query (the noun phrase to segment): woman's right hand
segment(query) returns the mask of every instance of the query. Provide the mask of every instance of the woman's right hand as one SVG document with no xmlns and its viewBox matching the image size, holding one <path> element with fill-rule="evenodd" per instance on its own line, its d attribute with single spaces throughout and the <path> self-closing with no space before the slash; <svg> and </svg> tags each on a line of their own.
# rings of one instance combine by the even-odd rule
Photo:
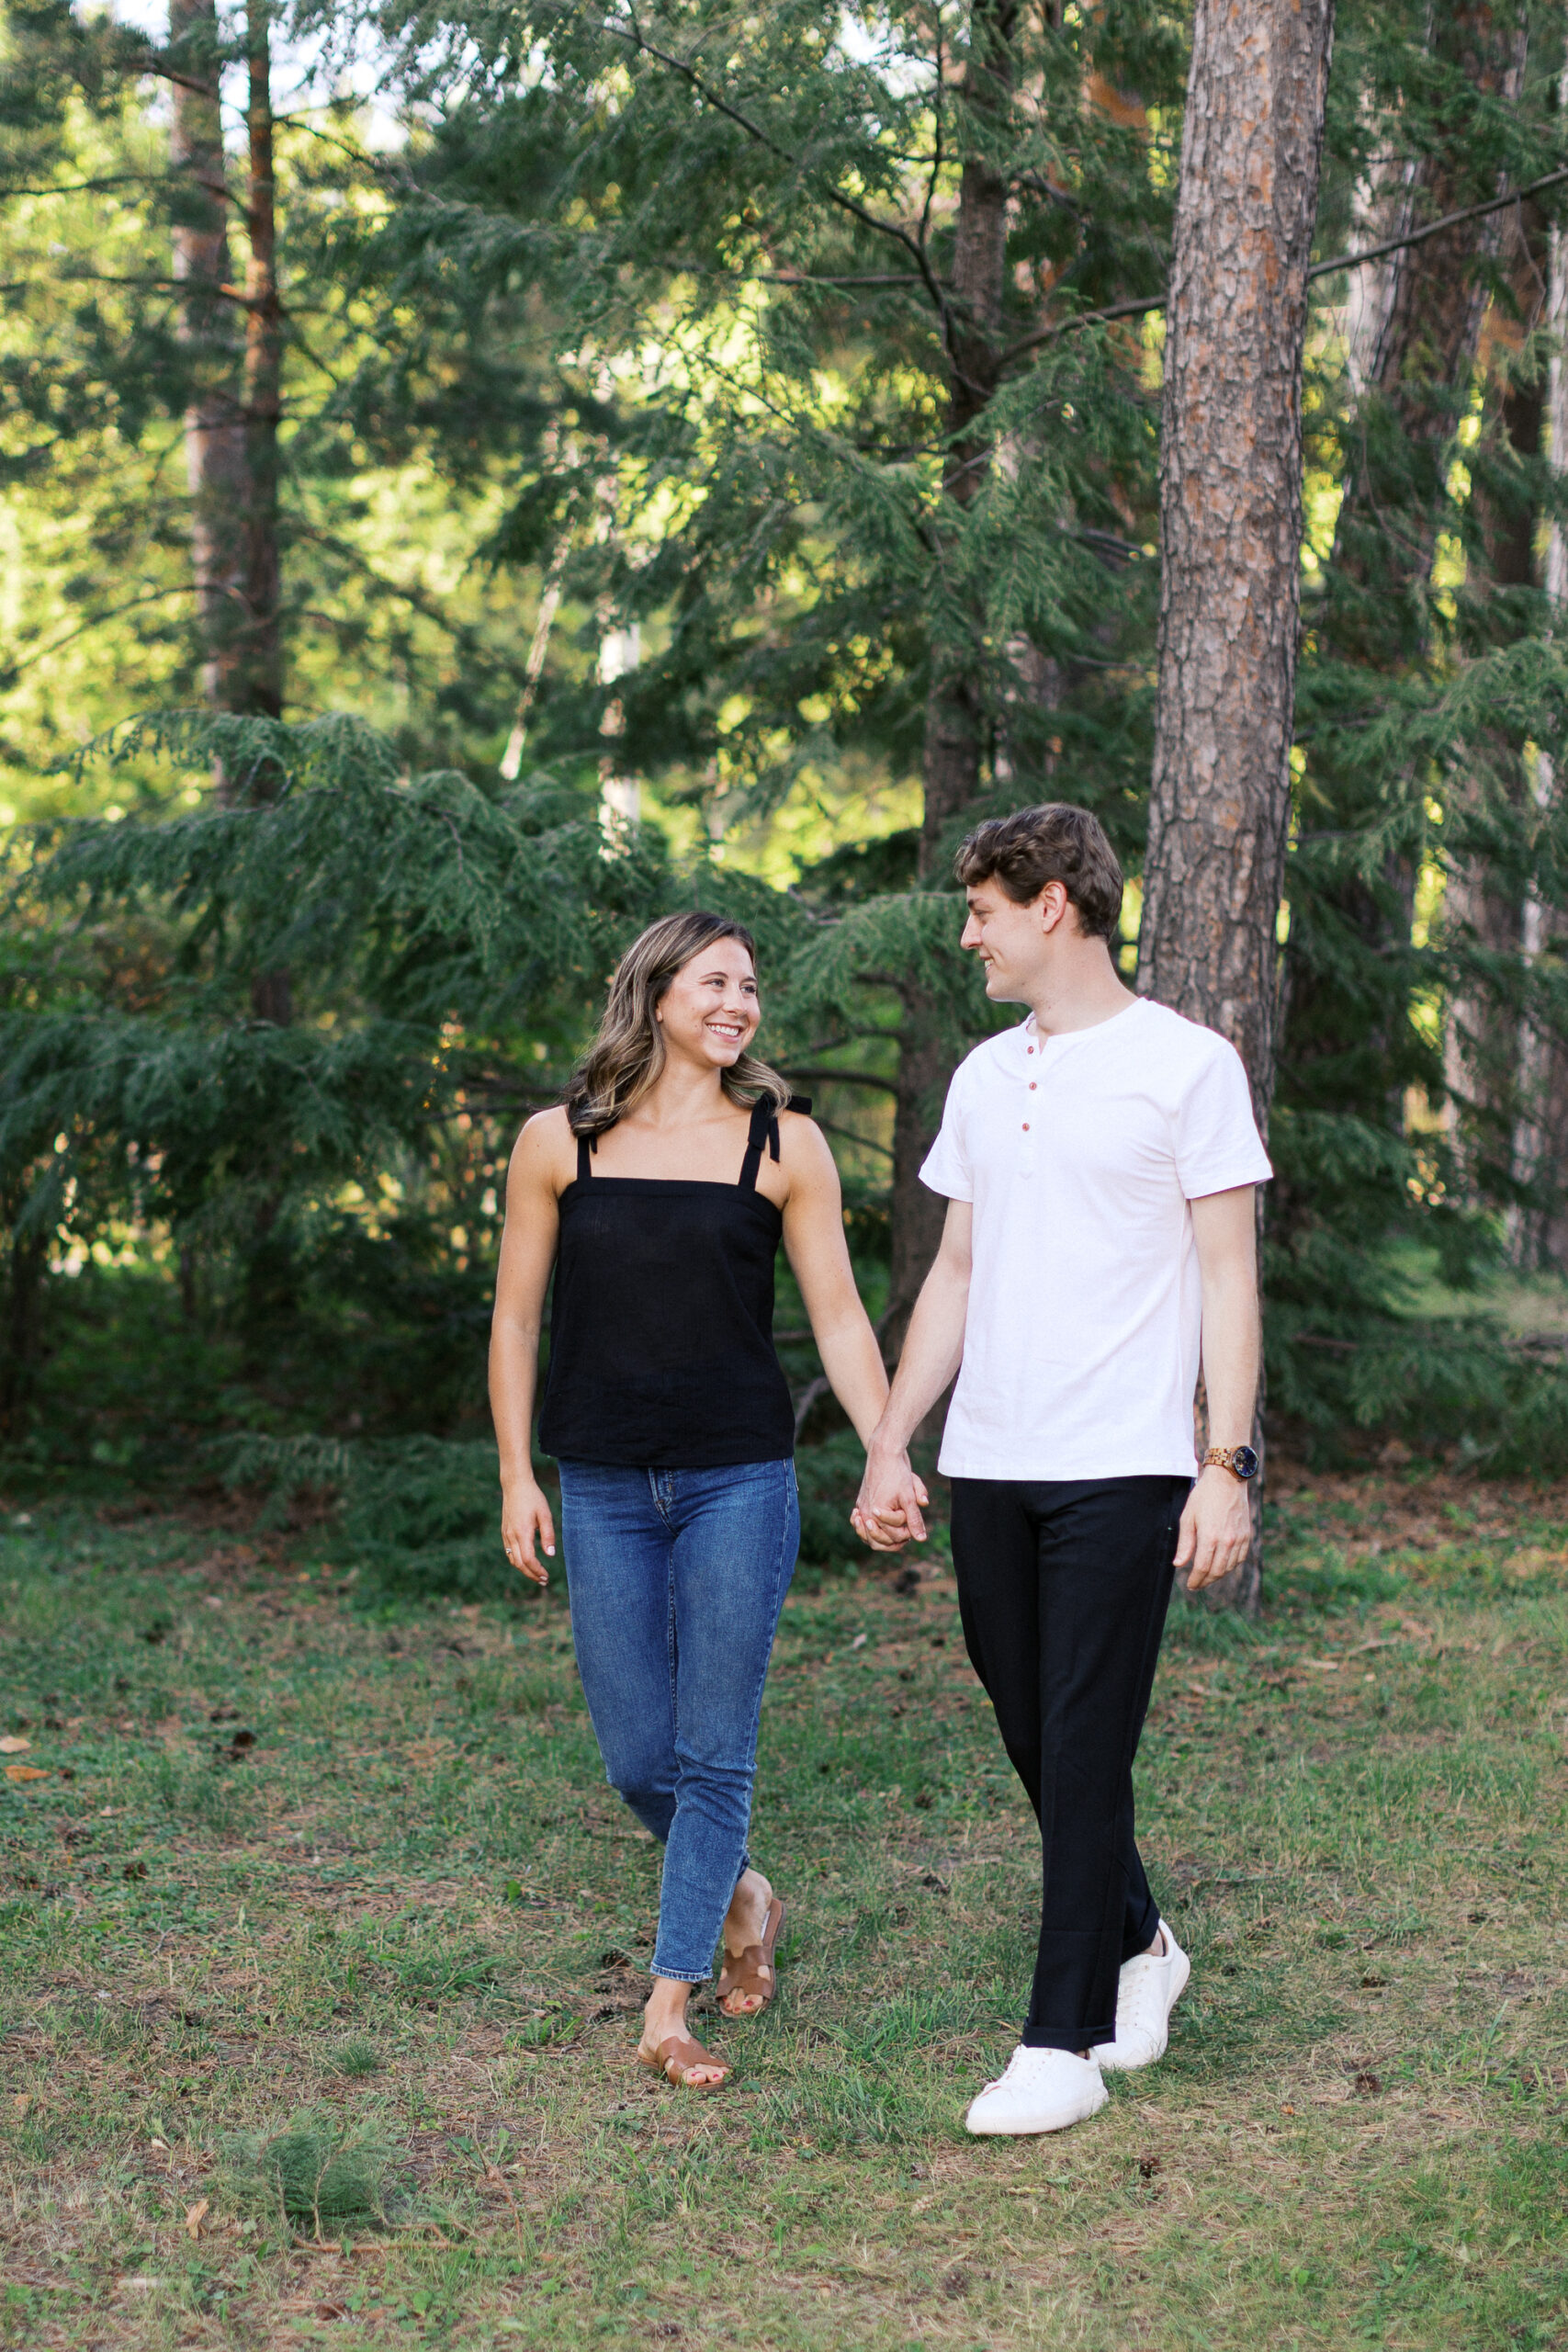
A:
<svg viewBox="0 0 1568 2352">
<path fill-rule="evenodd" d="M 539 1555 L 554 1558 L 556 1546 L 553 1521 L 547 1499 L 536 1481 L 528 1476 L 503 1487 L 502 1544 L 510 1563 L 540 1587 L 548 1585 L 548 1573 Z"/>
</svg>

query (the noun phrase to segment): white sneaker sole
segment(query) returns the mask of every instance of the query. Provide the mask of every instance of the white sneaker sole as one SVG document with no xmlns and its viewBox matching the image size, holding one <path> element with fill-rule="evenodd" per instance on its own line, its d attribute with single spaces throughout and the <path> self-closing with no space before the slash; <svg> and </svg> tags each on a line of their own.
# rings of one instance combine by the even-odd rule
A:
<svg viewBox="0 0 1568 2352">
<path fill-rule="evenodd" d="M 982 2106 L 984 2096 L 973 2103 L 965 2118 L 966 2130 L 974 2136 L 1037 2136 L 1069 2128 L 1091 2117 L 1108 2103 L 1109 2094 L 1101 2081 L 1066 2107 L 1055 2103 L 1044 2114 L 1037 2109 L 1032 2115 L 1021 2098 L 994 2110 L 995 2120 L 982 2116 L 976 2120 L 976 2109 Z"/>
<path fill-rule="evenodd" d="M 1189 1954 L 1178 1948 L 1174 1955 L 1171 1995 L 1167 2007 L 1165 2023 L 1156 2043 L 1146 2054 L 1133 2058 L 1114 2056 L 1115 2044 L 1100 2045 L 1096 2054 L 1102 2071 L 1136 2071 L 1157 2061 L 1165 2052 L 1168 2045 L 1169 2018 L 1190 1979 L 1191 1968 Z"/>
</svg>

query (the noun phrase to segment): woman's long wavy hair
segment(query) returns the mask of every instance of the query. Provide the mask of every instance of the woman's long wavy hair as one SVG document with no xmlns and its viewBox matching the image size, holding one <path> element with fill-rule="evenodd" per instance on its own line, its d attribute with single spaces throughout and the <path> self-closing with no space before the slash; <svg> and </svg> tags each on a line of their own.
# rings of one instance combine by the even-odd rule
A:
<svg viewBox="0 0 1568 2352">
<path fill-rule="evenodd" d="M 591 1136 L 606 1132 L 653 1087 L 665 1063 L 663 1031 L 655 1010 L 680 969 L 720 939 L 735 939 L 756 964 L 755 938 L 742 924 L 713 913 L 695 910 L 663 918 L 648 928 L 625 953 L 613 976 L 607 1005 L 596 1038 L 569 1084 L 563 1100 L 573 1134 Z M 781 1109 L 791 1099 L 789 1083 L 756 1056 L 744 1054 L 719 1076 L 726 1096 L 744 1108 L 768 1094 Z"/>
</svg>

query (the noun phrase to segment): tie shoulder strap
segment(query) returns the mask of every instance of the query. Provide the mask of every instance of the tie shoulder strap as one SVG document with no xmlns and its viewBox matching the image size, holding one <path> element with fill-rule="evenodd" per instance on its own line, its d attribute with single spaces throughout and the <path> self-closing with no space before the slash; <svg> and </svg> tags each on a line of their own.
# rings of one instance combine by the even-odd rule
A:
<svg viewBox="0 0 1568 2352">
<path fill-rule="evenodd" d="M 776 1126 L 771 1097 L 761 1096 L 752 1106 L 749 1129 L 749 1138 L 739 1179 L 739 1189 L 748 1192 L 755 1190 L 764 1142 L 772 1135 L 773 1156 L 777 1157 Z"/>
<path fill-rule="evenodd" d="M 779 1162 L 781 1154 L 777 1108 L 770 1096 L 761 1096 L 754 1105 L 751 1112 L 748 1144 L 739 1181 L 740 1190 L 755 1190 L 764 1140 L 771 1159 L 775 1164 Z M 811 1107 L 810 1099 L 792 1095 L 784 1108 L 807 1115 Z"/>
</svg>

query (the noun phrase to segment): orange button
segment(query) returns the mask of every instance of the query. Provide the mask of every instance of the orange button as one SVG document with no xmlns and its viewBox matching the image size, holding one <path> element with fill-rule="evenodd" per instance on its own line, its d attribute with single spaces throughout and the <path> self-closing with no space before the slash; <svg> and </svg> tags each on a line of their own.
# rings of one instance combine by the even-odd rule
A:
<svg viewBox="0 0 1568 2352">
<path fill-rule="evenodd" d="M 1026 1133 L 1030 1131 L 1029 1123 L 1025 1122 L 1022 1126 L 1022 1131 Z"/>
<path fill-rule="evenodd" d="M 1032 1080 L 1029 1084 L 1029 1091 L 1037 1091 L 1037 1082 Z"/>
</svg>

